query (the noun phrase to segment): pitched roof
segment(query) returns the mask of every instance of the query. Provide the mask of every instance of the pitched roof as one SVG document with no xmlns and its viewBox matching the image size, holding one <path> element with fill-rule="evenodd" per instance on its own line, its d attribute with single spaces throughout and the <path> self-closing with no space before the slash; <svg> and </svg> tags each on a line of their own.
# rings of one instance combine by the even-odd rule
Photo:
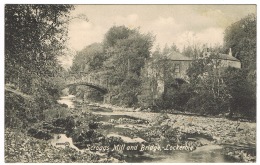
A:
<svg viewBox="0 0 260 165">
<path fill-rule="evenodd" d="M 218 55 L 218 59 L 226 60 L 235 61 L 239 61 L 239 60 L 231 55 L 227 54 L 223 54 L 219 53 Z M 207 56 L 210 56 L 211 54 L 211 52 L 207 52 Z"/>
<path fill-rule="evenodd" d="M 192 59 L 188 57 L 183 55 L 184 54 L 182 54 L 178 52 L 175 51 L 171 52 L 165 55 L 166 58 L 174 61 L 192 61 Z"/>
<path fill-rule="evenodd" d="M 222 59 L 226 60 L 239 61 L 239 60 L 231 55 L 225 54 L 219 54 L 219 58 Z"/>
</svg>

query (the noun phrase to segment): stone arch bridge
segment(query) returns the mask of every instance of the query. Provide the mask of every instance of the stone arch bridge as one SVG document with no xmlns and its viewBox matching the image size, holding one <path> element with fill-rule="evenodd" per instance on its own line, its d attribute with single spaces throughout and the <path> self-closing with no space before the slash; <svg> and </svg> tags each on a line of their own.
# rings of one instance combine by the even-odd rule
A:
<svg viewBox="0 0 260 165">
<path fill-rule="evenodd" d="M 99 91 L 104 94 L 107 94 L 109 92 L 108 87 L 108 83 L 107 79 L 103 76 L 99 74 L 72 74 L 68 77 L 64 77 L 65 82 L 64 87 L 64 88 L 72 86 L 77 86 L 81 85 L 91 87 L 89 88 L 93 88 Z"/>
</svg>

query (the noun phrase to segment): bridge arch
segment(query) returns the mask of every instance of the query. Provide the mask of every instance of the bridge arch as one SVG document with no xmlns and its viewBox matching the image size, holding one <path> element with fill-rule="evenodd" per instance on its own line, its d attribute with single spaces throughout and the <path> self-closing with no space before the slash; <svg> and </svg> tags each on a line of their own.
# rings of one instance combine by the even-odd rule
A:
<svg viewBox="0 0 260 165">
<path fill-rule="evenodd" d="M 73 83 L 70 83 L 65 85 L 63 88 L 64 89 L 68 87 L 75 86 L 80 86 L 78 85 L 86 86 L 90 87 L 99 91 L 103 94 L 107 94 L 108 93 L 108 89 L 99 85 L 93 84 L 94 83 L 84 82 L 77 82 Z"/>
</svg>

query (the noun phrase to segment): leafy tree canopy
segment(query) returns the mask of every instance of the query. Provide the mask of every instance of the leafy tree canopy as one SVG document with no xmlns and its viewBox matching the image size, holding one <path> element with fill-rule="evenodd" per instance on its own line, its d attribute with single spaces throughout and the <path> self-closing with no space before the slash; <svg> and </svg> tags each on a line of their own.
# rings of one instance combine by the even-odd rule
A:
<svg viewBox="0 0 260 165">
<path fill-rule="evenodd" d="M 225 30 L 224 41 L 224 47 L 227 53 L 229 48 L 231 48 L 234 56 L 240 60 L 242 65 L 242 68 L 251 72 L 255 72 L 256 68 L 256 15 L 252 14 L 251 14 L 237 22 L 234 23 Z"/>
<path fill-rule="evenodd" d="M 64 43 L 67 38 L 67 24 L 69 20 L 69 13 L 73 6 L 69 5 L 5 5 L 5 74 L 6 81 L 14 84 L 26 92 L 33 93 L 32 90 L 33 84 L 40 84 L 44 81 L 44 77 L 51 77 L 58 73 L 60 67 L 58 64 L 57 57 L 62 54 L 62 50 L 64 49 Z"/>
</svg>

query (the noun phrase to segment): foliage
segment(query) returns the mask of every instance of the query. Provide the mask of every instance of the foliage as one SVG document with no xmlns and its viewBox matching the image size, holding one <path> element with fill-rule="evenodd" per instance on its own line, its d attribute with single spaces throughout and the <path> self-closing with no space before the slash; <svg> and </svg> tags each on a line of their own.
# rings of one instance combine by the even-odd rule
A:
<svg viewBox="0 0 260 165">
<path fill-rule="evenodd" d="M 244 75 L 249 86 L 247 90 L 251 92 L 247 94 L 249 98 L 250 96 L 250 103 L 252 103 L 252 105 L 255 105 L 256 95 L 256 16 L 255 14 L 251 14 L 243 18 L 239 21 L 234 23 L 226 29 L 224 39 L 224 46 L 227 51 L 230 47 L 231 48 L 233 53 L 241 62 L 242 71 Z"/>
<path fill-rule="evenodd" d="M 185 82 L 182 83 L 184 84 L 178 84 L 175 80 L 173 83 L 177 83 L 175 86 L 168 87 L 168 90 L 164 93 L 163 97 L 163 101 L 161 103 L 162 108 L 166 109 L 170 109 L 172 108 L 176 110 L 183 111 L 187 110 L 186 109 L 186 106 L 188 101 L 192 95 L 193 94 L 190 85 Z M 171 84 L 173 85 L 175 84 Z"/>
<path fill-rule="evenodd" d="M 157 81 L 163 81 L 164 79 L 163 75 L 158 73 L 161 72 L 162 72 L 164 67 L 164 59 L 163 59 L 161 51 L 159 47 L 157 47 L 155 51 L 152 53 L 152 57 L 147 59 L 146 62 L 146 64 L 142 70 L 141 83 L 141 92 L 138 98 L 139 102 L 139 104 L 143 106 L 144 107 L 150 107 L 153 108 L 153 109 L 163 104 L 161 104 L 157 102 L 161 102 L 161 101 L 157 94 L 159 92 L 158 90 L 159 82 Z"/>
<path fill-rule="evenodd" d="M 182 84 L 186 84 L 185 80 L 180 79 L 176 79 L 175 64 L 179 63 L 168 59 L 169 53 L 174 53 L 178 51 L 174 43 L 169 49 L 167 45 L 162 51 L 158 48 L 153 52 L 152 57 L 146 60 L 146 65 L 143 70 L 142 79 L 142 91 L 140 97 L 139 95 L 140 104 L 146 107 L 150 107 L 154 110 L 173 108 L 179 109 L 185 104 L 185 100 L 187 100 L 189 95 L 189 91 L 184 88 L 181 89 Z"/>
<path fill-rule="evenodd" d="M 104 41 L 104 48 L 106 53 L 107 59 L 104 63 L 105 68 L 109 82 L 109 86 L 111 86 L 111 101 L 118 104 L 129 106 L 135 105 L 138 101 L 137 96 L 140 92 L 141 82 L 140 84 L 141 69 L 144 65 L 145 59 L 149 57 L 153 41 L 153 37 L 149 34 L 142 34 L 136 29 L 130 29 L 124 26 L 114 26 L 106 33 Z"/>
<path fill-rule="evenodd" d="M 163 50 L 162 49 L 162 54 L 164 54 L 165 55 L 174 51 L 176 52 L 180 52 L 175 43 L 172 43 L 172 45 L 170 47 L 166 44 Z"/>
<path fill-rule="evenodd" d="M 55 107 L 52 108 L 48 109 L 47 109 L 43 111 L 44 119 L 46 121 L 51 121 L 52 119 L 59 118 L 64 118 L 70 115 L 69 114 L 69 113 L 67 108 L 63 108 L 59 106 Z"/>
<path fill-rule="evenodd" d="M 5 126 L 8 127 L 16 127 L 18 126 L 23 127 L 22 119 L 23 120 L 25 116 L 26 115 L 24 115 L 26 111 L 25 106 L 26 103 L 24 99 L 11 93 L 7 93 L 6 91 L 5 96 Z"/>
<path fill-rule="evenodd" d="M 242 91 L 246 93 L 247 98 L 243 99 L 250 101 L 244 104 L 251 103 L 249 104 L 253 105 L 247 108 L 252 109 L 252 112 L 256 110 L 256 54 L 256 16 L 255 14 L 251 14 L 234 23 L 227 28 L 225 32 L 224 39 L 224 47 L 226 51 L 230 48 L 231 48 L 233 53 L 241 62 L 242 72 L 237 76 L 241 78 L 241 74 L 243 74 L 245 80 L 238 78 L 239 82 L 240 82 L 245 85 L 240 85 L 240 83 L 238 85 L 242 93 Z M 234 96 L 234 98 L 238 97 L 239 96 Z M 244 106 L 240 105 L 242 109 L 242 107 Z M 236 73 L 233 74 L 237 75 Z"/>
<path fill-rule="evenodd" d="M 104 44 L 106 55 L 108 58 L 105 62 L 104 66 L 106 68 L 109 81 L 109 85 L 111 85 L 113 93 L 112 101 L 117 102 L 120 100 L 119 104 L 124 105 L 131 106 L 138 103 L 137 95 L 139 94 L 140 90 L 141 82 L 140 84 L 141 69 L 144 65 L 145 59 L 149 57 L 153 41 L 153 37 L 149 34 L 142 34 L 136 29 L 130 29 L 123 26 L 114 26 L 107 32 L 104 40 Z"/>
<path fill-rule="evenodd" d="M 250 83 L 248 79 L 244 79 L 247 75 L 246 71 L 233 68 L 228 68 L 225 72 L 223 76 L 224 81 L 228 88 L 228 91 L 230 95 L 230 115 L 240 115 L 255 119 L 256 114 L 256 98 L 254 94 L 255 94 L 254 87 L 251 86 L 251 81 Z"/>
<path fill-rule="evenodd" d="M 76 55 L 71 72 L 85 71 L 91 73 L 100 73 L 104 78 L 108 80 L 109 94 L 111 99 L 109 103 L 130 106 L 140 105 L 139 106 L 168 109 L 168 108 L 185 111 L 189 111 L 204 114 L 216 115 L 225 113 L 246 115 L 251 114 L 253 117 L 256 98 L 256 66 L 256 34 L 256 20 L 254 15 L 249 15 L 227 28 L 225 32 L 224 43 L 224 47 L 220 46 L 216 46 L 210 49 L 211 53 L 211 57 L 205 58 L 203 52 L 197 45 L 184 47 L 182 54 L 195 60 L 187 71 L 188 83 L 176 79 L 174 65 L 164 57 L 171 52 L 179 52 L 174 42 L 170 47 L 166 45 L 162 51 L 158 46 L 150 58 L 151 49 L 153 42 L 153 35 L 140 33 L 138 29 L 130 29 L 124 26 L 114 26 L 110 28 L 101 44 L 91 44 Z M 241 60 L 242 66 L 241 71 L 235 71 L 223 67 L 218 57 L 218 53 L 223 52 L 227 52 L 228 48 L 232 48 L 234 56 Z M 93 91 L 87 91 L 92 95 Z M 241 79 L 246 76 L 246 80 Z"/>
<path fill-rule="evenodd" d="M 5 135 L 5 162 L 12 163 L 22 162 L 23 163 L 27 162 L 34 163 L 40 163 L 38 162 L 47 163 L 53 162 L 58 163 L 58 162 L 62 163 L 66 162 L 67 163 L 79 162 L 83 163 L 90 162 L 100 162 L 98 163 L 105 162 L 114 162 L 111 158 L 104 159 L 100 159 L 100 156 L 94 153 L 91 153 L 87 151 L 82 151 L 80 155 L 78 151 L 70 147 L 62 148 L 58 148 L 49 144 L 49 141 L 41 140 L 26 136 L 26 135 L 18 131 L 11 130 L 6 128 Z"/>
<path fill-rule="evenodd" d="M 234 23 L 225 30 L 224 42 L 224 46 L 227 52 L 229 48 L 231 48 L 234 55 L 240 60 L 242 65 L 242 69 L 248 70 L 252 71 L 252 72 L 256 70 L 256 16 L 255 14 L 251 14 L 244 18 L 243 18 L 239 21 Z"/>
<path fill-rule="evenodd" d="M 224 49 L 218 47 L 214 48 L 213 52 L 219 52 L 223 50 L 227 52 L 230 47 L 232 49 L 233 55 L 241 61 L 242 67 L 241 69 L 229 68 L 220 68 L 220 61 L 216 60 L 218 55 L 213 53 L 211 57 L 204 59 L 199 59 L 193 62 L 187 73 L 190 78 L 190 87 L 193 91 L 191 97 L 187 103 L 187 110 L 199 113 L 216 115 L 218 114 L 227 113 L 231 116 L 235 115 L 253 118 L 255 117 L 256 99 L 256 17 L 252 14 L 231 25 L 231 26 L 226 29 L 224 39 Z M 185 52 L 191 52 L 192 50 L 187 48 Z"/>
<path fill-rule="evenodd" d="M 6 92 L 5 95 L 5 126 L 7 127 L 14 128 L 25 129 L 29 124 L 37 122 L 39 119 L 43 119 L 43 109 L 41 109 L 39 104 L 36 102 L 39 100 L 29 100 L 17 95 L 10 92 Z"/>
<path fill-rule="evenodd" d="M 187 72 L 190 78 L 190 88 L 193 91 L 191 97 L 187 103 L 187 110 L 192 112 L 215 115 L 221 114 L 228 113 L 230 117 L 234 116 L 250 117 L 251 119 L 255 117 L 255 110 L 256 102 L 254 94 L 254 87 L 251 87 L 251 84 L 248 79 L 245 79 L 248 73 L 244 70 L 230 67 L 226 68 L 221 67 L 221 62 L 217 60 L 217 54 L 212 54 L 209 58 L 203 59 L 199 59 L 193 62 L 191 66 Z"/>
<path fill-rule="evenodd" d="M 97 72 L 100 72 L 102 67 L 103 67 L 103 63 L 106 58 L 104 54 L 103 45 L 99 43 L 95 43 L 86 47 L 82 50 L 78 52 L 77 53 L 73 60 L 73 63 L 70 69 L 70 74 L 74 74 L 75 78 L 76 77 L 84 76 L 85 75 L 80 73 L 87 73 L 85 74 L 93 73 L 94 76 Z M 70 87 L 70 93 L 71 93 L 82 99 L 86 98 L 90 100 L 91 101 L 102 101 L 103 99 L 103 95 L 98 91 L 94 89 L 85 86 L 81 86 L 75 87 L 71 86 L 73 87 Z"/>
<path fill-rule="evenodd" d="M 103 45 L 98 43 L 94 43 L 86 47 L 82 50 L 78 52 L 77 53 L 73 60 L 73 63 L 71 67 L 71 71 L 72 73 L 85 72 L 89 72 L 97 70 L 101 68 L 105 59 L 105 57 L 103 51 Z"/>
<path fill-rule="evenodd" d="M 71 68 L 71 73 L 75 73 L 82 72 L 91 73 L 95 75 L 99 74 L 102 78 L 108 80 L 107 85 L 108 85 L 111 97 L 111 103 L 129 106 L 135 105 L 138 101 L 137 96 L 140 92 L 140 88 L 141 84 L 140 80 L 141 74 L 141 68 L 144 66 L 145 60 L 150 54 L 150 50 L 152 46 L 153 41 L 153 37 L 149 34 L 142 34 L 136 29 L 130 29 L 124 26 L 112 26 L 109 30 L 105 35 L 104 41 L 100 44 L 96 43 L 88 46 L 77 54 L 73 61 L 73 64 Z M 95 93 L 96 96 L 100 95 L 91 90 L 90 90 L 88 96 L 91 96 Z"/>
<path fill-rule="evenodd" d="M 226 112 L 228 111 L 229 95 L 226 84 L 224 83 L 222 75 L 224 68 L 221 67 L 221 60 L 218 60 L 218 54 L 210 54 L 212 55 L 208 58 L 199 59 L 193 62 L 191 66 L 188 70 L 187 73 L 190 78 L 190 85 L 193 90 L 193 94 L 190 100 L 188 101 L 187 106 L 189 110 L 204 114 L 211 114 L 215 115 Z"/>
<path fill-rule="evenodd" d="M 5 6 L 5 82 L 15 85 L 16 88 L 27 94 L 31 94 L 35 99 L 29 106 L 24 104 L 21 100 L 15 102 L 15 111 L 19 111 L 22 109 L 27 109 L 25 116 L 28 115 L 27 111 L 36 111 L 32 113 L 39 113 L 37 116 L 41 118 L 43 109 L 50 107 L 56 101 L 52 101 L 59 96 L 58 88 L 56 84 L 51 81 L 51 78 L 55 77 L 61 69 L 60 65 L 58 63 L 57 57 L 62 54 L 64 48 L 64 44 L 67 38 L 67 24 L 69 21 L 69 13 L 73 6 L 69 5 L 17 5 L 9 4 Z M 6 99 L 6 104 L 12 104 L 13 100 L 10 98 Z M 10 111 L 12 106 L 6 106 L 6 111 Z"/>
<path fill-rule="evenodd" d="M 6 5 L 5 8 L 5 54 L 6 76 L 6 81 L 13 83 L 27 92 L 31 92 L 29 89 L 33 83 L 32 81 L 41 77 L 53 76 L 58 70 L 57 56 L 61 54 L 66 38 L 66 18 L 72 6 L 68 5 Z"/>
<path fill-rule="evenodd" d="M 82 86 L 73 86 L 69 87 L 69 93 L 72 94 L 81 99 L 84 101 L 89 101 L 98 102 L 102 102 L 103 100 L 104 95 L 100 92 L 94 89 L 90 88 L 86 86 L 80 85 Z"/>
<path fill-rule="evenodd" d="M 202 51 L 201 49 L 196 46 L 187 45 L 189 46 L 184 46 L 182 53 L 182 54 L 186 56 L 194 59 L 198 58 Z"/>
</svg>

